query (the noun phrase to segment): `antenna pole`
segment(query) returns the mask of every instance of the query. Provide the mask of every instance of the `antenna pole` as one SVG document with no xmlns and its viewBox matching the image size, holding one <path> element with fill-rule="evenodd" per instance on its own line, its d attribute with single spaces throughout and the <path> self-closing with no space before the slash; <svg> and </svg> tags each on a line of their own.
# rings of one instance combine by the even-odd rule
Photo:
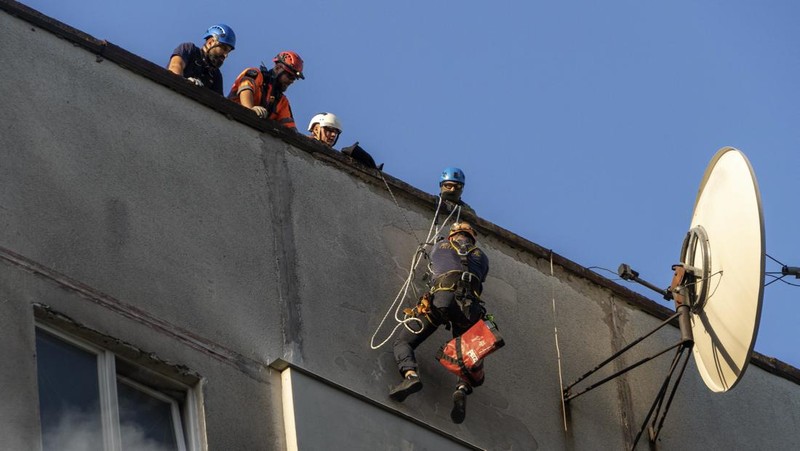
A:
<svg viewBox="0 0 800 451">
<path fill-rule="evenodd" d="M 680 371 L 668 399 L 661 418 L 656 426 L 656 420 L 655 418 L 650 428 L 649 429 L 650 441 L 654 443 L 657 439 L 665 420 L 678 386 L 679 385 L 686 368 L 690 355 L 688 352 L 685 357 Z M 692 348 L 692 345 L 686 345 L 680 349 L 677 358 L 679 359 L 684 350 Z"/>
<path fill-rule="evenodd" d="M 691 315 L 689 306 L 685 304 L 681 304 L 676 307 L 678 315 L 678 320 L 681 337 L 681 344 L 692 344 L 694 343 L 691 325 Z"/>
<path fill-rule="evenodd" d="M 670 369 L 662 384 L 657 396 L 652 405 L 631 447 L 632 451 L 636 448 L 637 443 L 643 433 L 647 429 L 651 443 L 654 443 L 659 434 L 680 382 L 685 371 L 690 354 L 686 354 L 677 377 L 673 385 L 662 413 L 661 408 L 666 397 L 670 382 L 685 351 L 693 347 L 693 342 L 680 344 L 673 359 Z M 652 424 L 648 427 L 651 417 L 653 418 Z"/>
<path fill-rule="evenodd" d="M 662 413 L 661 409 L 671 380 L 676 371 L 678 365 L 684 356 L 684 352 L 693 348 L 694 343 L 691 325 L 691 314 L 689 305 L 687 304 L 686 287 L 687 278 L 694 280 L 694 273 L 686 270 L 685 265 L 673 265 L 674 275 L 668 292 L 674 295 L 674 299 L 681 337 L 680 343 L 667 375 L 635 439 L 631 449 L 635 449 L 637 442 L 647 428 L 651 444 L 655 442 L 662 428 L 675 394 L 684 374 L 690 354 L 687 353 L 684 359 L 666 402 Z M 648 428 L 652 416 L 653 420 Z"/>
<path fill-rule="evenodd" d="M 691 322 L 691 309 L 688 300 L 690 299 L 688 285 L 693 285 L 697 269 L 685 264 L 672 266 L 674 273 L 669 289 L 663 290 L 639 278 L 639 274 L 628 265 L 623 263 L 619 268 L 618 273 L 623 279 L 634 281 L 661 294 L 664 298 L 674 300 L 675 312 L 655 329 L 626 346 L 566 387 L 562 393 L 562 402 L 565 403 L 655 358 L 675 348 L 676 352 L 669 370 L 632 445 L 631 450 L 635 448 L 644 431 L 647 430 L 651 442 L 655 442 L 662 427 L 680 382 L 685 371 L 690 354 L 685 351 L 693 349 L 694 343 Z M 573 394 L 572 389 L 580 382 L 675 319 L 677 319 L 680 332 L 679 342 L 651 356 L 645 358 Z M 670 391 L 670 384 L 676 374 L 677 375 Z"/>
</svg>

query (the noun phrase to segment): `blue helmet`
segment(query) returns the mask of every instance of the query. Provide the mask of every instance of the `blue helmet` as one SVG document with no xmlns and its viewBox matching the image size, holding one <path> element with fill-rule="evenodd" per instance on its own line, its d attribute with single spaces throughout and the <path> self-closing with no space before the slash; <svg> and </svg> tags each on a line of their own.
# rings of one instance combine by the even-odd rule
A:
<svg viewBox="0 0 800 451">
<path fill-rule="evenodd" d="M 229 45 L 234 50 L 236 43 L 236 36 L 232 28 L 227 25 L 223 24 L 218 24 L 212 26 L 208 29 L 203 37 L 204 40 L 214 36 L 217 38 L 218 42 L 224 44 Z"/>
<path fill-rule="evenodd" d="M 440 182 L 440 186 L 445 182 L 456 182 L 461 184 L 465 184 L 465 176 L 464 172 L 460 169 L 455 167 L 447 167 L 442 171 Z"/>
</svg>

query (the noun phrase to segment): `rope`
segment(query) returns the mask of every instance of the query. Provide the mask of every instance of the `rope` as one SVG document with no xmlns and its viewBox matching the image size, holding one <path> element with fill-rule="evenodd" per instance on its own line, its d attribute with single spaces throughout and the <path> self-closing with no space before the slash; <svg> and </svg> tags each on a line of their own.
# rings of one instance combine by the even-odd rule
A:
<svg viewBox="0 0 800 451">
<path fill-rule="evenodd" d="M 435 213 L 424 242 L 420 242 L 413 230 L 413 227 L 407 217 L 403 215 L 412 233 L 419 244 L 411 260 L 409 273 L 393 301 L 390 305 L 371 338 L 370 343 L 371 350 L 378 349 L 388 342 L 400 327 L 403 326 L 412 333 L 417 334 L 421 332 L 423 323 L 420 319 L 414 317 L 400 318 L 400 312 L 409 290 L 412 289 L 414 296 L 418 299 L 416 288 L 413 283 L 416 270 L 423 257 L 427 257 L 426 247 L 434 245 L 434 240 L 442 229 L 447 225 L 453 214 L 460 215 L 461 206 L 456 206 L 445 219 L 441 227 L 437 227 L 437 221 L 442 202 L 441 196 L 439 196 Z M 385 339 L 376 345 L 376 337 L 393 310 L 394 310 L 394 318 L 397 323 Z M 403 211 L 385 179 L 381 176 L 398 208 Z M 408 324 L 414 321 L 420 323 L 420 331 L 415 331 Z"/>
<path fill-rule="evenodd" d="M 386 187 L 393 201 L 400 211 L 402 216 L 404 219 L 414 237 L 417 242 L 420 242 L 414 231 L 413 227 L 410 222 L 408 218 L 405 214 L 403 209 L 400 207 L 399 203 L 396 198 L 387 181 L 384 176 L 382 171 L 378 171 L 380 176 Z M 438 211 L 438 204 L 437 206 L 437 213 Z"/>
<path fill-rule="evenodd" d="M 566 408 L 564 398 L 564 392 L 561 356 L 558 338 L 557 318 L 555 296 L 555 282 L 553 260 L 553 253 L 551 249 L 550 254 L 550 264 L 551 286 L 552 307 L 554 326 L 554 338 L 557 358 L 559 382 L 560 391 L 559 396 L 561 400 L 564 430 L 566 433 L 568 429 L 567 425 Z"/>
</svg>

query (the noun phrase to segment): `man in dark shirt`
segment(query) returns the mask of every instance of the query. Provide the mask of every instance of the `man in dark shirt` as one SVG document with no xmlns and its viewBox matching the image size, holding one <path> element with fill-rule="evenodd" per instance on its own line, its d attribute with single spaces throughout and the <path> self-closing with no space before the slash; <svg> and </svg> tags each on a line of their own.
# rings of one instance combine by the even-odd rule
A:
<svg viewBox="0 0 800 451">
<path fill-rule="evenodd" d="M 168 65 L 170 71 L 185 78 L 198 86 L 204 86 L 221 95 L 223 94 L 223 83 L 221 71 L 219 70 L 228 54 L 236 47 L 236 37 L 234 31 L 228 26 L 224 24 L 218 24 L 209 28 L 203 38 L 206 42 L 201 49 L 190 42 L 180 44 L 173 52 Z"/>
<path fill-rule="evenodd" d="M 468 222 L 459 222 L 451 227 L 448 238 L 435 244 L 431 257 L 432 274 L 430 292 L 430 312 L 416 315 L 419 322 L 413 321 L 406 324 L 415 331 L 413 332 L 406 327 L 402 328 L 393 346 L 394 354 L 400 373 L 405 380 L 390 390 L 390 397 L 395 400 L 401 402 L 409 395 L 420 390 L 422 385 L 417 372 L 418 367 L 414 352 L 417 347 L 435 332 L 438 326 L 448 324 L 452 327 L 453 337 L 460 336 L 485 315 L 485 311 L 480 300 L 482 285 L 486 278 L 489 270 L 489 261 L 485 253 L 476 246 L 476 234 Z M 464 420 L 466 405 L 466 395 L 472 392 L 472 388 L 462 380 L 453 395 L 454 405 L 450 415 L 454 422 L 459 423 Z"/>
<path fill-rule="evenodd" d="M 459 220 L 461 212 L 467 212 L 475 216 L 475 211 L 467 204 L 460 199 L 462 195 L 465 183 L 465 175 L 463 171 L 456 167 L 447 167 L 442 172 L 439 185 L 441 202 L 434 221 L 438 225 L 440 218 L 445 218 L 453 212 L 452 219 Z M 458 208 L 458 212 L 453 211 Z"/>
</svg>

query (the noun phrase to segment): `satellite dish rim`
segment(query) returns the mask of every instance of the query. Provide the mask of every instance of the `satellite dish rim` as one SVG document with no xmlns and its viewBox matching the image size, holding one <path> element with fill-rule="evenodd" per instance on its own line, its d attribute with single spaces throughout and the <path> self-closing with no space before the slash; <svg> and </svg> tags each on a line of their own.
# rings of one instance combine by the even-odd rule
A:
<svg viewBox="0 0 800 451">
<path fill-rule="evenodd" d="M 724 392 L 733 389 L 739 382 L 749 366 L 759 329 L 763 301 L 765 262 L 765 232 L 762 201 L 760 191 L 755 173 L 749 160 L 744 153 L 734 147 L 726 146 L 719 149 L 712 158 L 707 167 L 701 181 L 695 201 L 692 217 L 692 224 L 694 223 L 694 219 L 698 214 L 697 208 L 708 182 L 713 174 L 718 162 L 729 152 L 735 152 L 739 154 L 747 167 L 754 192 L 758 218 L 760 241 L 759 269 L 760 279 L 753 321 L 754 325 L 751 336 L 747 337 L 750 342 L 746 353 L 747 357 L 732 384 L 726 384 L 718 390 L 710 385 L 702 371 L 707 371 L 706 364 L 698 358 L 697 349 L 693 353 L 699 371 L 709 389 L 716 392 Z M 701 308 L 697 311 L 692 313 L 692 322 L 706 323 L 707 319 L 702 318 L 705 308 Z M 694 346 L 698 346 L 696 341 Z"/>
</svg>

